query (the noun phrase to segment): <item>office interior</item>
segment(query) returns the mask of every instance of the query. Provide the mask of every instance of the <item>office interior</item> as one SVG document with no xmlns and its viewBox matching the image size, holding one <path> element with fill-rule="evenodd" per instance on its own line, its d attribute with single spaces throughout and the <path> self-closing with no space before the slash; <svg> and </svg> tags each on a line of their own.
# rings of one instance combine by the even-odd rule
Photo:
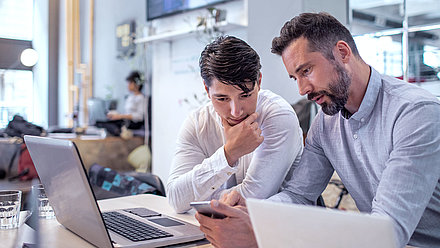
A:
<svg viewBox="0 0 440 248">
<path fill-rule="evenodd" d="M 148 166 L 144 166 L 145 171 L 158 176 L 166 184 L 173 157 L 176 139 L 183 121 L 190 112 L 208 101 L 199 71 L 198 61 L 200 53 L 207 44 L 219 35 L 232 35 L 247 41 L 260 55 L 263 75 L 262 88 L 268 89 L 281 96 L 293 105 L 305 97 L 299 95 L 297 86 L 288 76 L 279 57 L 270 52 L 272 38 L 277 36 L 283 24 L 299 13 L 324 11 L 330 13 L 349 28 L 353 35 L 361 55 L 365 61 L 381 73 L 397 77 L 426 89 L 440 98 L 440 0 L 279 0 L 275 1 L 251 0 L 199 1 L 204 3 L 199 7 L 178 10 L 172 13 L 154 13 L 151 6 L 158 1 L 140 0 L 121 1 L 115 0 L 1 0 L 0 8 L 0 128 L 5 128 L 16 113 L 47 131 L 72 127 L 74 136 L 67 137 L 84 143 L 79 153 L 88 153 L 84 159 L 89 166 L 95 163 L 125 172 L 136 171 L 125 160 L 137 146 L 146 145 L 148 149 Z M 128 93 L 125 78 L 133 69 L 142 72 L 145 79 L 143 94 L 152 99 L 147 107 L 150 126 L 144 128 L 140 134 L 122 141 L 111 140 L 112 135 L 90 125 L 94 110 L 87 104 L 91 98 L 116 103 L 115 111 L 123 112 L 124 102 Z M 31 48 L 36 52 L 35 65 L 27 66 L 17 56 L 26 48 Z M 104 149 L 123 149 L 118 158 L 105 160 L 93 160 L 102 154 L 110 154 Z M 340 196 L 340 185 L 335 184 L 332 192 L 325 198 L 334 205 Z M 354 204 L 348 199 L 344 208 L 356 210 Z M 87 143 L 87 134 L 92 134 L 90 139 L 100 139 L 95 143 Z M 102 152 L 97 155 L 92 150 L 99 146 Z M 125 164 L 118 168 L 117 162 Z M 174 3 L 184 1 L 168 1 Z"/>
</svg>

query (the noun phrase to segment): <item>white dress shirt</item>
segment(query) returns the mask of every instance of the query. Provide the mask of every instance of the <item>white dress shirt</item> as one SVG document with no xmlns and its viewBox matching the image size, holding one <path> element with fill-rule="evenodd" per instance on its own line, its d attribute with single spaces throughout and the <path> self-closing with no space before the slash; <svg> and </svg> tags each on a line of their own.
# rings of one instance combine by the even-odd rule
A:
<svg viewBox="0 0 440 248">
<path fill-rule="evenodd" d="M 135 95 L 133 94 L 129 94 L 125 101 L 124 109 L 126 114 L 131 114 L 133 123 L 134 122 L 140 122 L 144 120 L 144 113 L 146 108 L 145 104 L 145 96 L 142 94 Z"/>
<path fill-rule="evenodd" d="M 190 209 L 189 202 L 217 199 L 223 194 L 235 189 L 245 197 L 260 198 L 267 198 L 278 192 L 286 176 L 292 172 L 295 164 L 299 162 L 303 148 L 303 138 L 297 117 L 292 107 L 281 97 L 267 90 L 259 90 L 256 111 L 258 115 L 256 121 L 261 129 L 264 140 L 260 146 L 252 152 L 240 158 L 233 166 L 229 166 L 224 153 L 225 138 L 221 118 L 215 111 L 211 103 L 206 104 L 190 114 L 183 124 L 177 141 L 177 145 L 172 167 L 167 185 L 167 195 L 170 205 L 178 212 L 184 212 Z"/>
</svg>

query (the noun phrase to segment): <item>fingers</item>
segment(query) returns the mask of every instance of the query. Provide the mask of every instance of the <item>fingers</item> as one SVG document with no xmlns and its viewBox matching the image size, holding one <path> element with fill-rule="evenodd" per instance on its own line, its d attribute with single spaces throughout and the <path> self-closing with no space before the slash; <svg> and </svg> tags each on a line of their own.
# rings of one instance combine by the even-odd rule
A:
<svg viewBox="0 0 440 248">
<path fill-rule="evenodd" d="M 212 200 L 211 202 L 211 206 L 214 210 L 227 216 L 228 217 L 234 217 L 238 218 L 242 216 L 243 214 L 243 213 L 240 209 L 232 207 L 220 202 L 217 200 Z"/>
<path fill-rule="evenodd" d="M 240 205 L 235 207 L 237 208 L 244 212 L 248 213 L 247 207 L 245 206 Z"/>
<path fill-rule="evenodd" d="M 212 218 L 209 217 L 204 215 L 197 212 L 195 215 L 195 217 L 200 224 L 201 226 L 202 228 L 202 226 L 208 229 L 210 229 L 209 227 L 212 221 Z"/>
<path fill-rule="evenodd" d="M 227 193 L 222 195 L 221 196 L 219 200 L 220 201 L 226 204 L 226 202 L 230 194 L 231 193 Z"/>
<path fill-rule="evenodd" d="M 231 206 L 235 206 L 241 203 L 244 199 L 239 192 L 238 192 L 234 190 L 230 192 L 226 194 L 225 194 L 221 197 L 220 202 L 221 202 L 227 205 Z"/>
<path fill-rule="evenodd" d="M 256 122 L 255 121 L 258 116 L 258 115 L 256 112 L 251 115 L 245 120 L 245 124 L 248 124 L 250 128 L 250 129 L 254 131 L 256 135 L 261 137 L 262 131 L 259 127 L 259 124 Z M 260 143 L 264 140 L 262 139 L 261 138 Z"/>
<path fill-rule="evenodd" d="M 231 206 L 235 206 L 238 202 L 238 198 L 234 195 L 236 194 L 232 194 L 232 192 L 225 194 L 221 197 L 219 201 L 225 204 Z"/>
<path fill-rule="evenodd" d="M 250 124 L 251 129 L 254 130 L 258 130 L 259 128 L 258 123 L 256 122 L 254 122 Z"/>
<path fill-rule="evenodd" d="M 258 113 L 255 112 L 250 115 L 244 120 L 247 125 L 249 125 L 253 123 L 254 123 L 258 116 Z"/>
<path fill-rule="evenodd" d="M 262 130 L 261 130 L 256 122 L 255 122 L 251 124 L 251 128 L 254 132 L 254 133 L 258 138 L 257 137 L 257 142 L 260 144 L 264 141 L 264 137 L 260 134 L 262 134 Z"/>
<path fill-rule="evenodd" d="M 200 225 L 199 229 L 204 233 L 210 233 L 213 231 L 211 229 L 205 226 L 201 225 Z"/>
<path fill-rule="evenodd" d="M 216 247 L 220 247 L 216 242 L 214 238 L 210 235 L 205 234 L 206 239 L 215 247 L 218 248 Z"/>
<path fill-rule="evenodd" d="M 205 225 L 206 224 L 203 220 L 207 219 L 211 219 L 211 218 L 204 216 L 198 213 L 196 213 L 196 219 L 199 220 L 200 224 L 201 224 L 199 228 L 205 235 L 206 239 L 215 247 L 219 247 L 215 239 L 212 235 L 215 235 L 215 233 L 212 229 Z M 203 224 L 202 225 L 202 221 L 203 223 L 205 224 Z M 204 219 L 202 220 L 201 222 L 201 219 Z"/>
<path fill-rule="evenodd" d="M 226 130 L 232 127 L 233 126 L 229 126 L 231 125 L 225 120 L 227 119 L 222 118 L 221 119 L 223 126 Z"/>
<path fill-rule="evenodd" d="M 204 233 L 207 234 L 211 234 L 213 232 L 211 228 L 210 230 L 210 228 L 206 226 L 200 225 L 199 229 Z"/>
</svg>

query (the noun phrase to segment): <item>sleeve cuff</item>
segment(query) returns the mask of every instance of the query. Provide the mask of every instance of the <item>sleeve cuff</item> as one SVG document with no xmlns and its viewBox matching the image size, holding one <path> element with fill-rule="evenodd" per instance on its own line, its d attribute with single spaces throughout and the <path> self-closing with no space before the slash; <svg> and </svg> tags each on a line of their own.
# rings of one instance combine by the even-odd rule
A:
<svg viewBox="0 0 440 248">
<path fill-rule="evenodd" d="M 219 177 L 224 179 L 225 180 L 234 173 L 238 172 L 237 164 L 238 166 L 238 160 L 231 168 L 228 163 L 225 154 L 224 150 L 224 146 L 222 146 L 209 158 L 214 174 L 215 174 Z"/>
</svg>

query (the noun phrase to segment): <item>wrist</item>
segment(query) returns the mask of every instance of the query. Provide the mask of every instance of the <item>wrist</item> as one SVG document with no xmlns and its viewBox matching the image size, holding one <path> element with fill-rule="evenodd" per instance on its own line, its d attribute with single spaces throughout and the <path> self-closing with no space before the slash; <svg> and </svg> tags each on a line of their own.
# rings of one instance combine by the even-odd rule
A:
<svg viewBox="0 0 440 248">
<path fill-rule="evenodd" d="M 227 162 L 229 166 L 233 167 L 233 165 L 237 162 L 238 158 L 239 157 L 234 156 L 233 154 L 227 145 L 225 145 L 224 148 L 224 152 Z"/>
</svg>

